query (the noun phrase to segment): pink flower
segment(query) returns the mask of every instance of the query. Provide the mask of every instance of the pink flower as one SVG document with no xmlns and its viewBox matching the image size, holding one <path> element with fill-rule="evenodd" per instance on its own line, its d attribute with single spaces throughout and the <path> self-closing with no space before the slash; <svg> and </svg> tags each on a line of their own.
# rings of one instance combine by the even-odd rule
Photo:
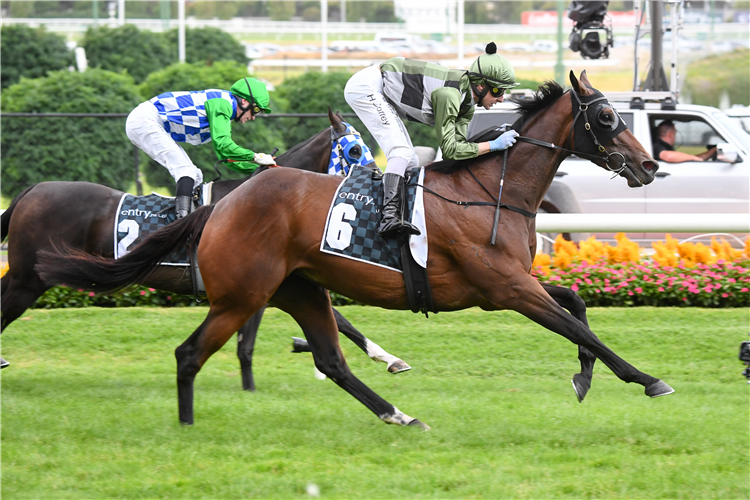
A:
<svg viewBox="0 0 750 500">
<path fill-rule="evenodd" d="M 629 291 L 627 292 L 629 296 L 631 296 L 635 294 L 631 291 Z"/>
<path fill-rule="evenodd" d="M 726 298 L 730 295 L 727 293 L 722 293 L 722 295 L 720 295 L 724 298 Z"/>
<path fill-rule="evenodd" d="M 665 291 L 664 287 L 659 287 L 658 290 L 659 292 L 663 292 Z"/>
<path fill-rule="evenodd" d="M 641 287 L 636 287 L 635 290 L 635 292 L 640 294 L 641 292 L 642 294 L 643 290 Z"/>
<path fill-rule="evenodd" d="M 571 290 L 575 292 L 577 292 L 579 289 L 578 285 L 574 283 L 571 287 Z"/>
<path fill-rule="evenodd" d="M 171 296 L 167 296 L 167 300 L 171 300 L 173 298 Z"/>
<path fill-rule="evenodd" d="M 745 287 L 741 289 L 740 292 L 747 292 L 750 290 L 746 287 Z"/>
<path fill-rule="evenodd" d="M 142 295 L 142 296 L 146 294 L 146 291 L 140 291 L 140 295 Z"/>
<path fill-rule="evenodd" d="M 683 296 L 682 301 L 687 301 L 687 299 L 688 298 L 684 297 Z"/>
<path fill-rule="evenodd" d="M 148 291 L 153 292 L 156 290 L 152 288 L 148 288 Z"/>
<path fill-rule="evenodd" d="M 94 292 L 90 292 L 89 295 L 89 296 L 93 296 L 96 294 Z"/>
</svg>

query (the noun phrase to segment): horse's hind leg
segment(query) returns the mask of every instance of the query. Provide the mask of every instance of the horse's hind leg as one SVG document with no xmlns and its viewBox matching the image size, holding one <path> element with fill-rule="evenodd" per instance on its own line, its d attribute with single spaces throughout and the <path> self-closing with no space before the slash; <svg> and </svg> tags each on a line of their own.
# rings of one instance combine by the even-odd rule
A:
<svg viewBox="0 0 750 500">
<path fill-rule="evenodd" d="M 569 311 L 571 315 L 588 327 L 585 302 L 572 290 L 568 288 L 541 283 L 544 289 L 555 301 L 559 305 Z M 582 402 L 591 386 L 594 366 L 596 358 L 593 354 L 584 347 L 580 345 L 578 347 L 581 372 L 573 376 L 572 383 L 578 401 Z"/>
<path fill-rule="evenodd" d="M 395 374 L 410 370 L 411 366 L 399 358 L 388 353 L 377 344 L 368 339 L 347 320 L 337 309 L 333 308 L 334 318 L 336 322 L 338 330 L 348 338 L 372 359 L 377 362 L 386 362 L 388 372 Z M 302 339 L 295 338 L 293 344 L 294 352 L 310 352 L 309 344 Z"/>
<path fill-rule="evenodd" d="M 392 424 L 418 426 L 429 430 L 425 424 L 406 415 L 383 399 L 352 374 L 339 347 L 337 329 L 328 293 L 325 289 L 305 279 L 292 275 L 286 279 L 272 299 L 272 303 L 291 315 L 299 324 L 309 342 L 317 368 L 342 388 L 357 399 L 386 423 Z"/>
<path fill-rule="evenodd" d="M 193 396 L 194 380 L 198 372 L 209 357 L 223 346 L 236 331 L 248 320 L 250 313 L 246 308 L 234 303 L 227 305 L 219 305 L 212 303 L 207 317 L 186 341 L 175 350 L 175 355 L 177 362 L 177 375 L 179 418 L 182 424 L 193 425 Z"/>
<path fill-rule="evenodd" d="M 266 306 L 264 306 L 259 310 L 238 330 L 237 343 L 237 353 L 240 363 L 243 387 L 247 391 L 255 391 L 255 387 L 252 369 L 252 358 L 254 350 L 254 346 L 259 326 Z"/>
</svg>

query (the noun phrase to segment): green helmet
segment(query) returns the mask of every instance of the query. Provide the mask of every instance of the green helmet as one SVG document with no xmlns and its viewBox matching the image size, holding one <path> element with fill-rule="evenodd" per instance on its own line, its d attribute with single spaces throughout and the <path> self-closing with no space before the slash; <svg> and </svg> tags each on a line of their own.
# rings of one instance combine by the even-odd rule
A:
<svg viewBox="0 0 750 500">
<path fill-rule="evenodd" d="M 497 53 L 497 48 L 495 42 L 490 42 L 486 47 L 486 53 L 478 57 L 472 64 L 468 73 L 472 85 L 485 85 L 493 95 L 500 95 L 504 91 L 518 86 L 519 84 L 515 82 L 515 72 L 509 61 Z M 487 90 L 482 93 L 485 95 Z"/>
<path fill-rule="evenodd" d="M 272 112 L 269 106 L 270 98 L 266 86 L 262 82 L 255 78 L 250 78 L 246 77 L 234 83 L 230 89 L 231 93 L 238 97 L 244 98 L 251 103 L 250 108 L 253 114 L 261 113 L 269 114 Z M 244 112 L 246 109 L 239 108 Z"/>
</svg>

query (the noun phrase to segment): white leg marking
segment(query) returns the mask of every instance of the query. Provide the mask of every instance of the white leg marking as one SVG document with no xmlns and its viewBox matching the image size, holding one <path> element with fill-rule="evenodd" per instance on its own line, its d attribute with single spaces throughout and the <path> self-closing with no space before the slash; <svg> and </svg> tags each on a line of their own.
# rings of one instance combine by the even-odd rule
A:
<svg viewBox="0 0 750 500">
<path fill-rule="evenodd" d="M 367 338 L 366 343 L 367 353 L 370 358 L 377 362 L 382 362 L 390 364 L 395 361 L 400 359 L 388 353 L 384 350 L 378 345 L 368 339 Z"/>
<path fill-rule="evenodd" d="M 380 419 L 389 424 L 403 425 L 404 426 L 408 424 L 415 419 L 403 413 L 394 406 L 394 413 L 391 415 L 380 415 Z"/>
<path fill-rule="evenodd" d="M 318 370 L 317 367 L 314 367 L 314 375 L 317 380 L 324 380 L 327 378 L 326 375 Z"/>
</svg>

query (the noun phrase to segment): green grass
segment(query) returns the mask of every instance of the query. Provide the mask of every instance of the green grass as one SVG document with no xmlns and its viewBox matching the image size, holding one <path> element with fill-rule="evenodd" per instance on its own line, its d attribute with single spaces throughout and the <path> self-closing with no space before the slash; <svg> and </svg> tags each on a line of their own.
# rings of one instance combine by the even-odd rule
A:
<svg viewBox="0 0 750 500">
<path fill-rule="evenodd" d="M 341 311 L 370 338 L 413 365 L 413 371 L 391 376 L 344 338 L 341 346 L 354 373 L 387 400 L 433 427 L 431 432 L 386 425 L 332 382 L 313 379 L 310 354 L 290 354 L 290 336 L 300 334 L 297 326 L 282 311 L 269 310 L 260 330 L 255 359 L 257 393 L 243 393 L 232 341 L 210 359 L 196 379 L 195 426 L 178 425 L 173 351 L 204 318 L 205 309 L 95 309 L 30 311 L 5 331 L 2 354 L 13 364 L 2 372 L 2 498 L 304 498 L 307 483 L 319 485 L 322 498 L 748 498 L 748 388 L 742 377 L 736 349 L 748 332 L 748 310 L 656 309 L 592 309 L 588 314 L 593 329 L 610 347 L 639 368 L 670 383 L 677 391 L 668 397 L 648 399 L 641 386 L 624 384 L 598 362 L 591 392 L 583 404 L 577 403 L 568 379 L 578 370 L 575 347 L 517 314 L 470 311 L 423 316 L 365 307 L 344 307 Z"/>
</svg>

